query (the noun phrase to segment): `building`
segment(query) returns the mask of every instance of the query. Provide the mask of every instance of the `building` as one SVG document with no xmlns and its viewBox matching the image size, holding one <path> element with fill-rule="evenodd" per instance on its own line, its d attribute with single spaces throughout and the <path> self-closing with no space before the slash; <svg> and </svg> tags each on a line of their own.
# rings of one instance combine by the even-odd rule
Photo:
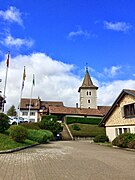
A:
<svg viewBox="0 0 135 180">
<path fill-rule="evenodd" d="M 94 85 L 89 74 L 88 69 L 87 67 L 86 70 L 86 71 L 82 85 L 79 89 L 78 91 L 80 94 L 80 107 L 68 107 L 64 106 L 63 102 L 45 101 L 41 101 L 41 99 L 40 98 L 34 99 L 33 98 L 31 102 L 30 115 L 30 121 L 35 122 L 41 121 L 40 120 L 42 115 L 49 115 L 47 114 L 55 115 L 59 115 L 60 119 L 63 120 L 65 116 L 85 117 L 94 117 L 101 118 L 107 113 L 110 108 L 110 106 L 97 106 L 97 93 L 98 87 Z M 30 99 L 22 98 L 21 101 L 20 112 L 20 116 L 25 117 L 23 118 L 28 118 L 28 113 L 29 109 Z"/>
<path fill-rule="evenodd" d="M 40 101 L 42 100 L 38 97 L 37 99 L 33 99 L 31 100 L 30 115 L 30 121 L 32 122 L 36 122 L 40 121 L 42 115 L 46 115 L 49 114 L 49 106 L 63 106 L 63 102 L 46 101 Z M 29 109 L 30 99 L 26 98 L 22 98 L 21 100 L 20 111 L 20 116 L 24 118 L 28 118 Z"/>
<path fill-rule="evenodd" d="M 100 123 L 100 126 L 105 126 L 106 128 L 106 134 L 111 142 L 114 138 L 123 133 L 129 132 L 131 133 L 135 133 L 135 90 L 124 89 L 117 98 L 108 112 L 104 117 Z"/>
<path fill-rule="evenodd" d="M 93 83 L 89 74 L 88 69 L 89 68 L 86 68 L 86 72 L 81 88 L 80 86 L 78 91 L 80 94 L 80 108 L 87 108 L 91 109 L 89 108 L 97 109 L 97 91 L 98 87 L 94 85 L 93 84 Z"/>
</svg>

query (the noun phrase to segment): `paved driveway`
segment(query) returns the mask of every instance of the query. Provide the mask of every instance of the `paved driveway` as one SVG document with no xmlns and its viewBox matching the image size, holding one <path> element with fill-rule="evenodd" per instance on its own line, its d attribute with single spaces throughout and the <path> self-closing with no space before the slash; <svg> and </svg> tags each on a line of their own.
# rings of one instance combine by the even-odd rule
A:
<svg viewBox="0 0 135 180">
<path fill-rule="evenodd" d="M 40 145 L 30 149 L 26 149 L 15 153 L 7 154 L 0 154 L 0 180 L 66 180 L 64 179 L 71 180 L 135 180 L 135 152 L 125 151 L 126 150 L 115 149 L 98 145 L 90 144 L 90 141 L 70 141 L 68 142 L 54 142 L 50 144 Z"/>
</svg>

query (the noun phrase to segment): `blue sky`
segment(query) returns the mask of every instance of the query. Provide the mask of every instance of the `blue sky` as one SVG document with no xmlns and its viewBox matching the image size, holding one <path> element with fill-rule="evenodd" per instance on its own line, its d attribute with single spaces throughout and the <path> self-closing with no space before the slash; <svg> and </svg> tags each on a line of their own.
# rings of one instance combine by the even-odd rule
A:
<svg viewBox="0 0 135 180">
<path fill-rule="evenodd" d="M 3 62 L 8 50 L 10 50 L 12 59 L 16 59 L 20 55 L 25 56 L 29 56 L 35 53 L 42 53 L 52 58 L 52 60 L 56 60 L 65 64 L 73 66 L 68 74 L 72 73 L 72 75 L 82 81 L 84 74 L 84 68 L 87 61 L 90 73 L 94 82 L 98 84 L 101 88 L 105 88 L 104 83 L 107 87 L 110 85 L 117 82 L 121 82 L 121 89 L 129 86 L 129 88 L 134 87 L 131 82 L 130 86 L 129 84 L 132 80 L 134 85 L 135 71 L 135 13 L 134 9 L 135 5 L 135 0 L 66 0 L 30 0 L 26 2 L 23 0 L 0 0 L 0 61 Z M 111 100 L 106 103 L 110 104 L 113 101 Z M 128 84 L 124 87 L 125 82 Z"/>
</svg>

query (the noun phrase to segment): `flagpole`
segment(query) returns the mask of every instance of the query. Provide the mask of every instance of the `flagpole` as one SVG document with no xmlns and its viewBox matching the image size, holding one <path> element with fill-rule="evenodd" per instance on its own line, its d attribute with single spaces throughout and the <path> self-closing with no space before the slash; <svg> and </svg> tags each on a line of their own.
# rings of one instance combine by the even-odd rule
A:
<svg viewBox="0 0 135 180">
<path fill-rule="evenodd" d="M 18 119 L 20 116 L 20 110 L 21 106 L 22 92 L 24 87 L 24 83 L 26 76 L 25 69 L 25 65 L 24 68 L 23 77 L 21 90 L 19 102 L 19 106 L 18 110 L 19 108 L 18 113 Z M 17 124 L 18 126 L 18 122 L 17 120 Z"/>
<path fill-rule="evenodd" d="M 33 78 L 31 90 L 30 99 L 29 107 L 28 116 L 28 122 L 30 122 L 30 113 L 31 107 L 32 97 L 33 91 L 33 87 L 35 83 L 34 80 L 35 82 L 35 78 L 33 73 Z"/>
<path fill-rule="evenodd" d="M 8 52 L 8 56 L 6 62 L 7 65 L 6 70 L 5 83 L 4 87 L 4 91 L 3 98 L 4 96 L 2 107 L 2 112 L 4 112 L 4 108 L 5 100 L 6 97 L 5 96 L 6 91 L 7 79 L 8 72 L 9 62 L 9 58 L 10 52 Z"/>
</svg>

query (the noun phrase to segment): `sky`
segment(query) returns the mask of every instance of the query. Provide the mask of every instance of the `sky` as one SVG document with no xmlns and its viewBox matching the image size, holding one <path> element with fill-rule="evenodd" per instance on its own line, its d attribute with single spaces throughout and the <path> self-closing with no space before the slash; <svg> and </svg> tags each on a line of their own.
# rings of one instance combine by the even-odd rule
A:
<svg viewBox="0 0 135 180">
<path fill-rule="evenodd" d="M 9 66 L 6 93 L 6 110 L 13 104 L 17 107 L 19 102 L 22 81 L 23 67 L 26 66 L 26 78 L 24 87 L 22 97 L 30 97 L 30 94 L 33 74 L 35 74 L 35 85 L 33 93 L 33 98 L 40 96 L 42 100 L 63 101 L 66 106 L 74 106 L 79 100 L 78 88 L 81 86 L 85 72 L 86 64 L 87 62 L 90 75 L 94 84 L 99 87 L 97 97 L 98 105 L 111 105 L 123 89 L 135 89 L 135 13 L 134 9 L 135 5 L 135 0 L 73 0 L 30 0 L 26 2 L 23 0 L 0 0 L 0 78 L 2 81 L 0 84 L 0 89 L 3 92 L 6 71 L 6 60 L 8 51 L 10 51 L 10 62 Z"/>
</svg>

